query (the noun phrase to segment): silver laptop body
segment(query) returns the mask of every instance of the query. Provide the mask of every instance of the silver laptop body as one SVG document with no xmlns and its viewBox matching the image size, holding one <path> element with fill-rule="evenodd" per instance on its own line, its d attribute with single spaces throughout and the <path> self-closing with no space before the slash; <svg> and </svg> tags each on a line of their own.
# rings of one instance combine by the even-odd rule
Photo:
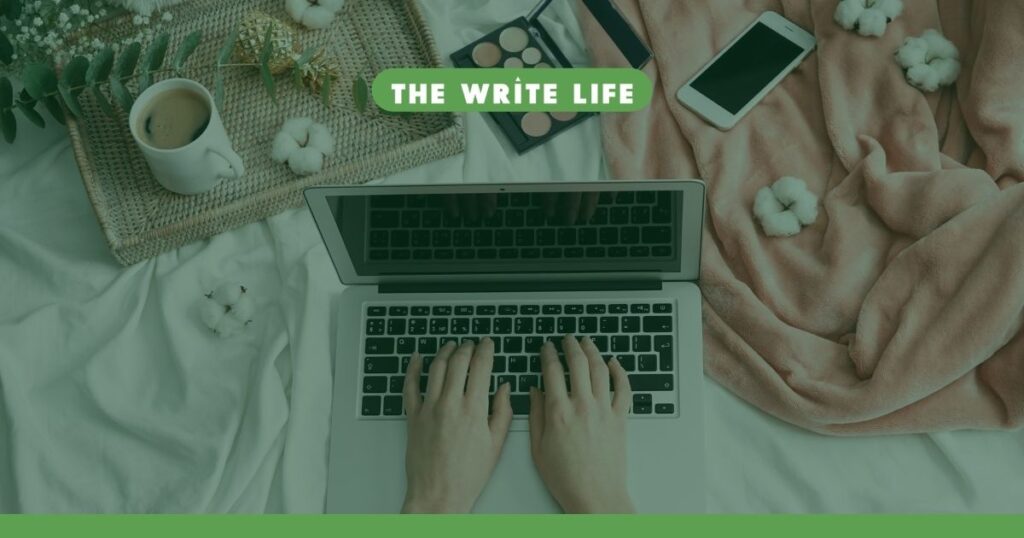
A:
<svg viewBox="0 0 1024 538">
<path fill-rule="evenodd" d="M 405 494 L 405 424 L 401 402 L 401 384 L 410 349 L 427 354 L 447 340 L 489 336 L 497 342 L 495 384 L 512 380 L 521 395 L 538 382 L 536 343 L 566 333 L 593 335 L 607 357 L 625 358 L 635 396 L 629 424 L 628 461 L 631 494 L 638 511 L 650 513 L 695 513 L 704 511 L 701 300 L 698 286 L 705 195 L 703 182 L 692 180 L 523 184 L 484 184 L 310 188 L 304 194 L 345 290 L 338 299 L 335 320 L 337 332 L 326 510 L 330 513 L 387 513 L 399 511 Z M 528 425 L 519 400 L 514 402 L 517 413 L 497 468 L 474 510 L 481 513 L 558 513 L 530 458 Z M 565 226 L 537 213 L 563 209 L 581 196 L 599 201 L 589 222 Z"/>
</svg>

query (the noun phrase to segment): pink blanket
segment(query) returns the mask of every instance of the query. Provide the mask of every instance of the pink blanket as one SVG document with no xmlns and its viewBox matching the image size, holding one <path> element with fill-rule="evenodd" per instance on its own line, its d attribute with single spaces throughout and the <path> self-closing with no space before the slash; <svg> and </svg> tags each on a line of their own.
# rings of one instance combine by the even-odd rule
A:
<svg viewBox="0 0 1024 538">
<path fill-rule="evenodd" d="M 603 116 L 604 144 L 611 171 L 618 178 L 702 177 L 708 182 L 709 209 L 703 256 L 705 372 L 749 402 L 778 417 L 813 430 L 835 434 L 915 432 L 965 428 L 1014 428 L 1024 422 L 1024 0 L 912 0 L 882 38 L 864 38 L 833 23 L 836 0 L 617 0 L 621 8 L 651 44 L 657 59 L 647 70 L 657 86 L 653 105 L 643 113 Z M 679 87 L 764 10 L 775 10 L 816 34 L 820 48 L 729 133 L 721 133 L 681 106 L 673 96 Z M 955 88 L 927 95 L 910 86 L 892 56 L 904 39 L 937 27 L 960 48 L 964 68 Z M 819 220 L 794 238 L 766 238 L 752 215 L 756 190 L 788 175 L 803 178 L 822 201 Z M 621 65 L 624 61 L 589 16 L 582 19 L 597 65 Z"/>
</svg>

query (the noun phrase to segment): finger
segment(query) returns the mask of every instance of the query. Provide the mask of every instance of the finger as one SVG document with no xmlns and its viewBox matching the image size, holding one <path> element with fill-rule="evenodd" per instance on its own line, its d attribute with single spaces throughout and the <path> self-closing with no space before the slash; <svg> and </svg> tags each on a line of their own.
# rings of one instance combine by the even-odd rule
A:
<svg viewBox="0 0 1024 538">
<path fill-rule="evenodd" d="M 460 203 L 463 214 L 467 221 L 472 222 L 476 222 L 479 217 L 479 206 L 477 196 L 469 194 L 471 195 L 464 195 L 460 197 Z"/>
<path fill-rule="evenodd" d="M 494 342 L 489 338 L 484 338 L 475 348 L 469 368 L 466 396 L 472 406 L 482 406 L 485 415 L 486 410 L 493 364 Z"/>
<path fill-rule="evenodd" d="M 454 218 L 458 218 L 460 215 L 460 213 L 457 196 L 449 194 L 444 196 L 444 203 L 446 212 L 450 217 Z"/>
<path fill-rule="evenodd" d="M 449 359 L 442 398 L 453 399 L 461 399 L 465 393 L 465 388 L 468 370 L 475 346 L 474 342 L 470 340 L 465 340 L 452 354 L 451 358 Z"/>
<path fill-rule="evenodd" d="M 599 201 L 600 193 L 594 192 L 590 192 L 585 194 L 584 195 L 580 211 L 581 213 L 581 221 L 585 223 L 590 221 L 594 217 Z"/>
<path fill-rule="evenodd" d="M 498 389 L 494 397 L 492 406 L 493 410 L 489 420 L 489 427 L 495 442 L 495 446 L 499 448 L 504 444 L 513 417 L 513 413 L 510 401 L 510 387 L 508 383 L 504 383 Z"/>
<path fill-rule="evenodd" d="M 575 225 L 580 215 L 580 209 L 582 198 L 581 193 L 576 192 L 574 193 L 566 193 L 565 197 L 563 218 L 564 218 L 564 225 Z"/>
<path fill-rule="evenodd" d="M 490 219 L 494 216 L 497 210 L 497 193 L 482 194 L 482 206 L 484 218 Z"/>
<path fill-rule="evenodd" d="M 428 379 L 426 395 L 426 401 L 435 402 L 440 398 L 444 385 L 447 367 L 449 357 L 455 349 L 455 342 L 449 341 L 438 351 L 430 365 L 430 370 L 428 374 Z"/>
<path fill-rule="evenodd" d="M 630 383 L 626 372 L 616 357 L 608 362 L 608 367 L 615 391 L 612 406 L 614 410 L 623 416 L 627 414 L 632 403 L 632 393 Z"/>
<path fill-rule="evenodd" d="M 574 336 L 569 335 L 564 338 L 562 347 L 570 373 L 572 398 L 581 398 L 593 394 L 591 385 L 590 376 L 589 360 L 585 354 Z"/>
<path fill-rule="evenodd" d="M 590 378 L 594 396 L 599 402 L 608 402 L 610 399 L 610 392 L 609 371 L 600 352 L 589 336 L 585 336 L 582 340 L 581 347 L 588 360 L 588 364 L 590 372 Z"/>
<path fill-rule="evenodd" d="M 532 454 L 537 455 L 544 432 L 545 416 L 545 394 L 533 387 L 532 386 L 529 394 L 530 400 L 529 427 Z"/>
<path fill-rule="evenodd" d="M 405 376 L 405 380 L 403 388 L 403 396 L 406 413 L 410 417 L 414 415 L 418 412 L 422 400 L 419 389 L 422 366 L 422 356 L 418 353 L 414 353 L 411 358 Z"/>
<path fill-rule="evenodd" d="M 568 399 L 566 383 L 564 376 L 564 371 L 558 357 L 557 352 L 554 346 L 550 341 L 546 341 L 542 347 L 540 353 L 542 368 L 542 373 L 544 384 L 544 390 L 547 396 L 551 398 L 555 401 L 562 401 Z"/>
</svg>

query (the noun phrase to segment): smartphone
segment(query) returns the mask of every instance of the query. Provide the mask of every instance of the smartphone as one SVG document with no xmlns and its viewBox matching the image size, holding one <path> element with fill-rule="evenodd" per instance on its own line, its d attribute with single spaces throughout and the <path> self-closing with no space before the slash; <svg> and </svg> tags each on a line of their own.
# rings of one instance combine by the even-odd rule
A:
<svg viewBox="0 0 1024 538">
<path fill-rule="evenodd" d="M 814 36 L 776 12 L 769 11 L 764 13 L 677 92 L 677 97 L 682 104 L 722 130 L 729 130 L 757 104 L 813 51 L 816 45 Z"/>
</svg>

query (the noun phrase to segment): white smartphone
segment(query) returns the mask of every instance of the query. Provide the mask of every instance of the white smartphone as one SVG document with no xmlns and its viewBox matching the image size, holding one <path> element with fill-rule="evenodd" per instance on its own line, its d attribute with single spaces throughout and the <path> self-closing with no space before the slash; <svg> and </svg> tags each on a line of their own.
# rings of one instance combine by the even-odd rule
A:
<svg viewBox="0 0 1024 538">
<path fill-rule="evenodd" d="M 764 13 L 677 92 L 677 97 L 681 103 L 720 129 L 729 130 L 807 57 L 817 44 L 814 36 L 776 12 L 769 11 Z"/>
</svg>

